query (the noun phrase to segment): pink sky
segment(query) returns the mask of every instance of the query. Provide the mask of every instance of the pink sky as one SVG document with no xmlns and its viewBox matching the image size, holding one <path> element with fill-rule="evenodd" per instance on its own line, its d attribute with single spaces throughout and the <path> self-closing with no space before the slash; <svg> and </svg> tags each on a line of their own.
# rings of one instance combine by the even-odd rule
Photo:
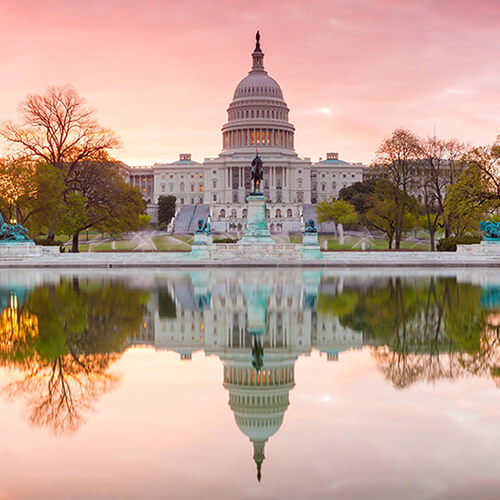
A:
<svg viewBox="0 0 500 500">
<path fill-rule="evenodd" d="M 389 0 L 344 0 L 232 1 L 68 0 L 0 0 L 0 79 L 0 121 L 17 118 L 17 106 L 28 93 L 41 93 L 50 85 L 71 84 L 97 109 L 99 122 L 114 129 L 121 137 L 124 146 L 114 156 L 130 164 L 137 165 L 176 160 L 179 152 L 191 152 L 196 160 L 217 155 L 221 147 L 220 129 L 226 118 L 226 110 L 236 85 L 249 71 L 255 31 L 260 28 L 266 69 L 281 85 L 296 128 L 296 148 L 300 156 L 323 157 L 327 151 L 338 151 L 344 160 L 370 162 L 379 143 L 397 127 L 407 127 L 422 135 L 432 134 L 435 125 L 438 137 L 455 137 L 474 144 L 490 144 L 500 132 L 500 73 L 498 63 L 500 44 L 500 2 L 496 0 L 427 0 L 411 1 Z"/>
</svg>

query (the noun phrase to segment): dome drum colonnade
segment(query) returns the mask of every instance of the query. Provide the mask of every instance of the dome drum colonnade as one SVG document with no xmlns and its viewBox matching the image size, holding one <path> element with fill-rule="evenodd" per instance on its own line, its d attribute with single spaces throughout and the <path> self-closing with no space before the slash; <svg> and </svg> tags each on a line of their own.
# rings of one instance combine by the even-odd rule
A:
<svg viewBox="0 0 500 500">
<path fill-rule="evenodd" d="M 232 101 L 227 109 L 228 122 L 222 126 L 223 142 L 223 151 L 235 148 L 250 147 L 263 147 L 270 146 L 292 150 L 294 149 L 294 126 L 288 122 L 289 109 L 284 100 L 282 91 L 278 83 L 264 71 L 263 59 L 264 55 L 261 49 L 259 39 L 257 41 L 255 49 L 252 54 L 253 62 L 252 68 L 248 75 L 239 83 L 235 90 Z"/>
</svg>

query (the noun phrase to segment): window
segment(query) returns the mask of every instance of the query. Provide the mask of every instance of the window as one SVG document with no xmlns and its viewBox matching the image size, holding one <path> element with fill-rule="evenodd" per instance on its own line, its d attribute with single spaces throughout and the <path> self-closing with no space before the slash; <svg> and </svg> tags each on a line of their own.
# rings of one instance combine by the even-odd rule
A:
<svg viewBox="0 0 500 500">
<path fill-rule="evenodd" d="M 221 218 L 225 218 L 226 214 L 224 209 L 221 209 L 219 216 Z"/>
<path fill-rule="evenodd" d="M 298 179 L 297 184 L 298 188 L 302 188 L 302 179 Z"/>
<path fill-rule="evenodd" d="M 217 187 L 217 180 L 213 180 L 213 189 L 216 189 Z"/>
<path fill-rule="evenodd" d="M 213 194 L 213 201 L 216 202 L 217 200 L 217 195 L 215 194 Z"/>
<path fill-rule="evenodd" d="M 243 209 L 242 214 L 243 218 L 246 218 L 247 216 L 247 209 L 245 209 L 247 208 Z"/>
<path fill-rule="evenodd" d="M 275 217 L 277 218 L 281 218 L 281 211 L 278 207 L 278 209 L 276 209 Z"/>
<path fill-rule="evenodd" d="M 174 184 L 170 183 L 169 186 L 169 191 L 172 193 L 174 190 Z"/>
<path fill-rule="evenodd" d="M 162 183 L 161 188 L 162 192 L 165 192 L 165 185 L 163 184 Z"/>
<path fill-rule="evenodd" d="M 195 188 L 194 184 L 191 184 L 191 192 L 194 192 Z"/>
<path fill-rule="evenodd" d="M 237 217 L 237 213 L 236 209 L 232 209 L 231 212 L 231 216 L 232 218 L 236 218 Z"/>
<path fill-rule="evenodd" d="M 217 170 L 213 170 L 213 175 L 216 175 L 217 172 L 215 171 Z"/>
<path fill-rule="evenodd" d="M 200 184 L 199 187 L 199 191 L 202 192 L 203 192 L 204 188 L 203 185 Z"/>
<path fill-rule="evenodd" d="M 183 182 L 181 182 L 180 185 L 180 192 L 184 192 L 184 189 L 185 187 Z"/>
<path fill-rule="evenodd" d="M 324 183 L 322 183 L 321 188 L 322 186 L 322 191 L 325 191 L 326 187 L 326 184 Z"/>
<path fill-rule="evenodd" d="M 287 208 L 287 217 L 289 217 L 289 218 L 293 216 L 292 211 L 293 210 L 289 208 L 288 210 Z"/>
</svg>

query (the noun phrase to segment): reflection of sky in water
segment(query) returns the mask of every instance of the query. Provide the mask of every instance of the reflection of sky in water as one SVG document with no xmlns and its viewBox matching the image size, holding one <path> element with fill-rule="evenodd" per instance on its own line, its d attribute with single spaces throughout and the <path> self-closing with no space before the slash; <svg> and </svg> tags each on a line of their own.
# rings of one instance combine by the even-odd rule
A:
<svg viewBox="0 0 500 500">
<path fill-rule="evenodd" d="M 14 273 L 0 277 L 1 290 L 26 290 L 21 306 L 38 318 L 39 334 L 7 345 L 4 330 L 0 384 L 4 388 L 0 424 L 4 430 L 1 462 L 5 475 L 0 494 L 24 497 L 65 496 L 68 487 L 75 498 L 118 496 L 122 497 L 243 498 L 259 495 L 271 498 L 357 498 L 467 498 L 498 491 L 499 431 L 498 379 L 499 349 L 495 306 L 484 300 L 485 290 L 500 284 L 500 274 L 490 272 L 428 274 L 423 272 L 320 272 L 296 271 L 230 272 L 224 270 L 195 272 L 68 273 Z M 46 398 L 54 360 L 60 361 L 80 419 L 73 428 L 54 435 L 53 410 L 36 422 L 32 410 L 45 401 L 57 406 L 59 391 Z M 55 302 L 58 318 L 71 328 L 61 327 L 47 308 L 47 297 Z M 262 469 L 262 482 L 256 482 L 256 466 Z M 33 360 L 44 369 L 33 375 Z M 29 469 L 30 482 L 22 480 Z"/>
</svg>

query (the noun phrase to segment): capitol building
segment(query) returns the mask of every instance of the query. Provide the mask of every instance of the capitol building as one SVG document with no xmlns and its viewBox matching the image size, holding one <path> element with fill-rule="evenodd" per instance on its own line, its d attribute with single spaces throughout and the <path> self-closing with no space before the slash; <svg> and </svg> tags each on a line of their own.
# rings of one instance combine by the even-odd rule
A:
<svg viewBox="0 0 500 500">
<path fill-rule="evenodd" d="M 158 198 L 162 195 L 172 195 L 176 197 L 176 216 L 174 220 L 174 230 L 178 232 L 191 232 L 198 217 L 210 217 L 213 230 L 224 232 L 244 229 L 246 222 L 246 200 L 251 190 L 251 170 L 250 163 L 257 151 L 264 161 L 264 174 L 262 189 L 267 201 L 269 228 L 273 232 L 303 230 L 303 220 L 315 216 L 314 204 L 321 200 L 337 198 L 339 190 L 363 179 L 363 164 L 342 161 L 335 152 L 326 153 L 326 158 L 314 163 L 308 157 L 300 158 L 295 150 L 295 127 L 289 120 L 290 111 L 285 101 L 281 87 L 264 69 L 264 54 L 260 45 L 260 36 L 257 32 L 255 49 L 252 54 L 252 66 L 247 76 L 237 85 L 227 111 L 227 121 L 222 127 L 222 150 L 216 158 L 206 158 L 202 163 L 194 161 L 189 153 L 181 153 L 177 161 L 145 167 L 126 167 L 129 183 L 139 188 L 148 204 L 148 212 L 157 222 Z"/>
</svg>

